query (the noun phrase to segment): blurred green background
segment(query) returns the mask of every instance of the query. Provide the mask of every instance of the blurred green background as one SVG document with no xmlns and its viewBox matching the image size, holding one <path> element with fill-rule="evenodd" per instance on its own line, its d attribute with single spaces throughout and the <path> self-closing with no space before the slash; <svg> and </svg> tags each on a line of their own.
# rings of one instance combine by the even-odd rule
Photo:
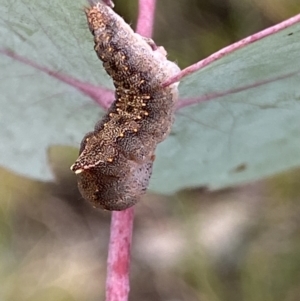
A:
<svg viewBox="0 0 300 301">
<path fill-rule="evenodd" d="M 294 170 L 266 180 L 220 191 L 209 192 L 203 188 L 180 192 L 171 198 L 149 194 L 137 205 L 132 255 L 130 300 L 159 301 L 167 300 L 232 301 L 300 301 L 300 170 Z M 69 169 L 77 155 L 77 149 L 60 146 L 54 146 L 48 150 L 49 163 L 57 181 L 48 183 L 29 180 L 0 167 L 0 300 L 10 301 L 65 300 L 103 300 L 104 292 L 107 249 L 109 234 L 110 213 L 94 209 L 81 198 L 77 190 L 76 179 Z M 165 46 L 171 60 L 175 61 L 183 68 L 238 40 L 299 13 L 299 2 L 295 0 L 158 0 L 154 37 L 156 44 Z M 137 14 L 137 1 L 117 0 L 115 10 L 134 26 Z"/>
</svg>

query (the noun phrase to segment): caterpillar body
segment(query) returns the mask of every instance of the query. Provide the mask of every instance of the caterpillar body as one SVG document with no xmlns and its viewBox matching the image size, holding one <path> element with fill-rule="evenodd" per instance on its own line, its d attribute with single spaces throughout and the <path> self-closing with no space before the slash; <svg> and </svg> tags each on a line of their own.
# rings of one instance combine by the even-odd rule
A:
<svg viewBox="0 0 300 301">
<path fill-rule="evenodd" d="M 128 24 L 109 7 L 102 2 L 98 2 L 86 10 L 87 21 L 91 32 L 94 36 L 94 48 L 106 71 L 112 78 L 116 89 L 114 102 L 103 119 L 96 124 L 93 132 L 88 133 L 82 140 L 78 159 L 74 163 L 71 168 L 78 176 L 78 186 L 83 197 L 95 206 L 108 210 L 123 210 L 134 205 L 146 191 L 151 176 L 153 163 L 157 144 L 165 139 L 169 133 L 173 122 L 175 107 L 178 96 L 177 88 L 178 82 L 167 87 L 162 87 L 162 83 L 180 70 L 176 64 L 167 60 L 165 50 L 161 47 L 156 47 L 153 41 L 145 38 L 135 33 Z"/>
</svg>

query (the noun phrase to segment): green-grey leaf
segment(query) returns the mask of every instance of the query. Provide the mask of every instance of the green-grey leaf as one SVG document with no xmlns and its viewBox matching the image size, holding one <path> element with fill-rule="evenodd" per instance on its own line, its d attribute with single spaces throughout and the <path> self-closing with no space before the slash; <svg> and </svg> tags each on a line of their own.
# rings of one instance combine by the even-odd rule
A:
<svg viewBox="0 0 300 301">
<path fill-rule="evenodd" d="M 222 187 L 256 179 L 300 165 L 300 88 L 298 75 L 220 98 L 206 103 L 186 107 L 178 112 L 173 131 L 168 139 L 158 147 L 156 162 L 150 188 L 156 192 L 171 193 L 183 188 L 204 185 L 212 187 Z M 1 96 L 0 125 L 0 165 L 33 178 L 48 179 L 52 177 L 47 163 L 46 154 L 47 147 L 53 144 L 78 145 L 85 133 L 93 128 L 95 122 L 101 114 L 101 109 L 76 90 L 30 67 L 0 55 L 1 80 L 0 85 Z M 82 8 L 85 4 L 84 0 L 48 1 L 29 0 L 5 1 L 0 2 L 0 39 L 1 47 L 9 48 L 19 54 L 44 66 L 93 84 L 100 84 L 105 87 L 112 87 L 111 81 L 104 71 L 93 50 L 92 37 L 88 31 Z M 180 97 L 198 97 L 209 93 L 229 90 L 300 70 L 300 25 L 295 25 L 276 34 L 233 53 L 184 79 L 180 85 Z"/>
<path fill-rule="evenodd" d="M 99 119 L 100 109 L 95 110 L 96 104 L 73 88 L 54 79 L 43 73 L 4 56 L 0 53 L 0 67 L 1 73 L 0 87 L 1 95 L 0 102 L 1 106 L 0 115 L 1 140 L 0 147 L 0 165 L 28 176 L 44 180 L 53 178 L 47 165 L 46 150 L 49 145 L 54 144 L 78 145 L 86 132 L 92 129 L 92 125 Z M 93 50 L 93 39 L 87 27 L 83 9 L 87 2 L 83 1 L 59 1 L 19 0 L 13 2 L 9 1 L 0 1 L 0 11 L 2 18 L 0 22 L 0 47 L 10 49 L 22 56 L 51 69 L 93 84 L 101 83 L 104 87 L 114 87 L 103 69 Z"/>
<path fill-rule="evenodd" d="M 173 131 L 173 135 L 164 143 L 159 146 L 152 184 L 154 188 L 166 193 L 170 193 L 177 189 L 202 185 L 214 188 L 224 187 L 258 179 L 300 165 L 300 63 L 300 23 L 233 53 L 186 78 L 180 85 L 180 92 L 182 97 L 193 97 L 233 89 L 298 71 L 297 75 L 283 79 L 238 93 L 228 95 L 209 102 L 187 107 L 179 111 Z"/>
</svg>

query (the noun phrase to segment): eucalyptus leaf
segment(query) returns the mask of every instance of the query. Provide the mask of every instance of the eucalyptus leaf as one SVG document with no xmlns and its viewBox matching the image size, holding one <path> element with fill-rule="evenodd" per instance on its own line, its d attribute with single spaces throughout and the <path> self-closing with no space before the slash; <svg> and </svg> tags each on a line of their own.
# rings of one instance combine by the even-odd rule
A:
<svg viewBox="0 0 300 301">
<path fill-rule="evenodd" d="M 211 188 L 220 188 L 255 180 L 292 168 L 300 166 L 300 33 L 300 23 L 257 42 L 226 56 L 183 80 L 180 85 L 180 97 L 197 97 L 212 93 L 231 90 L 285 75 L 295 72 L 295 75 L 237 93 L 231 94 L 208 102 L 186 107 L 178 112 L 172 135 L 158 147 L 157 159 L 151 188 L 166 193 L 170 193 L 182 188 L 204 186 Z"/>
</svg>

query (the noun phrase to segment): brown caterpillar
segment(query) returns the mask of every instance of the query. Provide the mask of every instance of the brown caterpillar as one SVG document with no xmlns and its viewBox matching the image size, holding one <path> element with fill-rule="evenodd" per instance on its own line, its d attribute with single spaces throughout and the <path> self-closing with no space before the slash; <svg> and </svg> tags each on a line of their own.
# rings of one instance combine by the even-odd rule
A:
<svg viewBox="0 0 300 301">
<path fill-rule="evenodd" d="M 87 134 L 82 141 L 78 158 L 71 168 L 77 175 L 79 190 L 85 199 L 92 202 L 94 206 L 109 210 L 123 210 L 134 205 L 146 191 L 151 176 L 155 150 L 158 143 L 164 140 L 170 132 L 174 117 L 175 106 L 178 96 L 177 88 L 178 82 L 162 89 L 162 83 L 180 70 L 176 64 L 167 60 L 165 50 L 161 47 L 157 48 L 152 40 L 143 37 L 133 32 L 129 25 L 109 7 L 102 2 L 98 2 L 85 11 L 90 30 L 94 36 L 94 48 L 106 71 L 112 78 L 116 89 L 115 94 L 116 99 L 103 119 L 96 124 L 94 131 Z"/>
</svg>

